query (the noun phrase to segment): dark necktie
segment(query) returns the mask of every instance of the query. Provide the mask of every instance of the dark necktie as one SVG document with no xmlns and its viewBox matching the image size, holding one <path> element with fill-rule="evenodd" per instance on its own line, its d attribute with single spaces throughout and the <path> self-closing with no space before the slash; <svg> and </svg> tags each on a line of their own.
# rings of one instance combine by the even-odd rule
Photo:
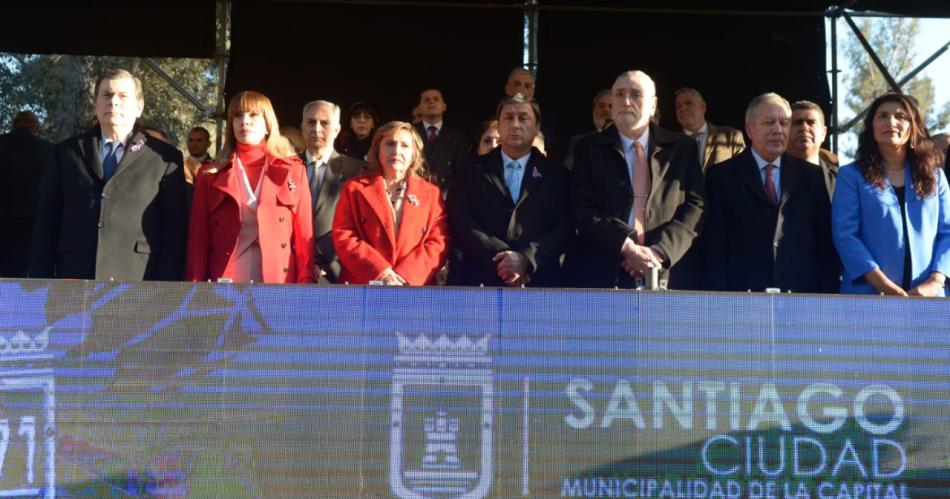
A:
<svg viewBox="0 0 950 499">
<path fill-rule="evenodd" d="M 765 180 L 764 185 L 766 193 L 769 199 L 773 205 L 778 206 L 778 200 L 774 182 L 771 174 L 775 167 L 773 164 L 768 164 L 764 166 L 765 174 Z"/>
<path fill-rule="evenodd" d="M 103 169 L 103 179 L 106 183 L 115 172 L 118 164 L 117 153 L 123 146 L 121 142 L 112 142 L 107 144 L 107 153 L 102 163 Z"/>
<path fill-rule="evenodd" d="M 435 141 L 438 136 L 438 128 L 434 126 L 429 126 L 427 130 L 428 130 L 427 140 L 431 143 L 431 142 Z"/>
</svg>

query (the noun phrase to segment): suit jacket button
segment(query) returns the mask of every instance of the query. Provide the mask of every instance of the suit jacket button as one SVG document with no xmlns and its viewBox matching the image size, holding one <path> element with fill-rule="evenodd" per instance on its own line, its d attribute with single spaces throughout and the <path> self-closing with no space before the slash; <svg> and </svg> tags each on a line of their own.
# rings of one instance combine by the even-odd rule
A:
<svg viewBox="0 0 950 499">
<path fill-rule="evenodd" d="M 284 217 L 282 216 L 281 215 L 278 219 L 279 223 L 285 222 L 284 221 Z"/>
<path fill-rule="evenodd" d="M 281 243 L 281 248 L 283 249 L 287 247 L 287 243 Z"/>
<path fill-rule="evenodd" d="M 283 267 L 283 272 L 286 273 L 290 270 L 286 267 L 284 269 Z"/>
<path fill-rule="evenodd" d="M 103 222 L 99 222 L 97 225 L 98 228 L 103 228 L 107 225 Z"/>
</svg>

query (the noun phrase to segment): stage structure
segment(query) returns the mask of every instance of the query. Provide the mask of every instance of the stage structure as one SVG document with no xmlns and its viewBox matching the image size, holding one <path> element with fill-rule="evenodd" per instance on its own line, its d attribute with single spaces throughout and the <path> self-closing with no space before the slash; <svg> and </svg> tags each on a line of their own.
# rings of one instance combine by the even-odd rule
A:
<svg viewBox="0 0 950 499">
<path fill-rule="evenodd" d="M 83 497 L 136 496 L 191 497 L 486 497 L 893 498 L 950 497 L 950 310 L 947 300 L 776 294 L 714 294 L 662 292 L 262 285 L 0 280 L 0 495 Z"/>
<path fill-rule="evenodd" d="M 210 117 L 223 119 L 227 95 L 246 89 L 257 89 L 273 97 L 282 124 L 297 124 L 301 106 L 316 96 L 340 102 L 344 108 L 357 101 L 375 102 L 383 120 L 406 119 L 422 88 L 442 87 L 450 104 L 448 119 L 469 129 L 492 114 L 510 68 L 524 65 L 539 75 L 537 98 L 545 111 L 546 132 L 557 156 L 571 135 L 589 129 L 591 98 L 620 72 L 635 66 L 650 72 L 658 81 L 662 123 L 674 129 L 673 90 L 687 85 L 705 92 L 711 104 L 706 116 L 714 123 L 741 127 L 749 96 L 775 90 L 794 100 L 805 98 L 819 103 L 831 118 L 833 149 L 837 147 L 836 133 L 847 131 L 855 123 L 837 124 L 837 78 L 826 77 L 824 19 L 830 19 L 832 44 L 837 45 L 837 19 L 844 18 L 858 37 L 863 37 L 850 18 L 860 16 L 949 17 L 950 4 L 941 0 L 902 1 L 898 0 L 809 0 L 766 3 L 749 0 L 709 2 L 646 0 L 633 4 L 612 1 L 540 0 L 485 2 L 457 0 L 426 1 L 324 0 L 170 0 L 162 3 L 108 0 L 91 4 L 37 0 L 0 5 L 0 50 L 8 52 L 138 56 Z M 205 109 L 150 58 L 155 57 L 200 57 L 216 59 L 220 95 L 214 109 Z M 107 38 L 90 29 L 88 36 L 76 36 L 75 26 L 93 26 L 108 16 L 112 27 Z M 946 45 L 908 75 L 885 77 L 897 89 L 945 51 Z M 833 49 L 831 74 L 839 73 Z"/>
</svg>

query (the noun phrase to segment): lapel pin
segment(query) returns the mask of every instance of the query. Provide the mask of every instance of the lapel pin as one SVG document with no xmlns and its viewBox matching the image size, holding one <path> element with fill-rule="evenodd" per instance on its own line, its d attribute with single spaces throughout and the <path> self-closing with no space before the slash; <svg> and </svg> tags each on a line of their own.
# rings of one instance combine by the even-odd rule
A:
<svg viewBox="0 0 950 499">
<path fill-rule="evenodd" d="M 297 185 L 292 179 L 288 179 L 288 188 L 291 192 L 295 192 L 297 187 Z"/>
<path fill-rule="evenodd" d="M 415 206 L 419 206 L 419 201 L 417 197 L 413 194 L 407 194 L 407 199 L 411 204 Z"/>
<path fill-rule="evenodd" d="M 144 140 L 140 139 L 134 143 L 130 148 L 131 152 L 135 152 L 141 149 L 142 145 L 144 144 Z"/>
<path fill-rule="evenodd" d="M 532 177 L 535 178 L 541 178 L 542 176 L 536 166 L 534 166 L 532 172 Z"/>
</svg>

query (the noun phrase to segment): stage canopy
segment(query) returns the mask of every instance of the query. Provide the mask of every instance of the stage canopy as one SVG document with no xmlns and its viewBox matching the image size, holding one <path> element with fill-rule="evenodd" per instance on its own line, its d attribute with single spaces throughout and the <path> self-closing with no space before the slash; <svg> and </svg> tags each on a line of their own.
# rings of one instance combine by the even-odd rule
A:
<svg viewBox="0 0 950 499">
<path fill-rule="evenodd" d="M 918 17 L 950 17 L 950 3 L 940 0 L 864 0 L 835 3 L 819 0 L 787 2 L 734 1 L 640 1 L 632 9 L 630 2 L 540 0 L 538 7 L 538 98 L 553 141 L 564 141 L 572 134 L 590 128 L 590 100 L 599 89 L 609 86 L 618 72 L 636 67 L 650 73 L 657 82 L 663 124 L 673 127 L 673 90 L 687 85 L 703 91 L 709 104 L 708 117 L 714 123 L 741 126 L 745 105 L 754 94 L 774 90 L 793 100 L 809 99 L 829 107 L 830 95 L 826 78 L 824 16 L 829 6 Z M 421 89 L 441 87 L 448 104 L 447 121 L 469 128 L 492 115 L 509 70 L 522 64 L 524 2 L 375 2 L 238 0 L 231 3 L 231 46 L 225 94 L 253 88 L 272 97 L 282 123 L 298 125 L 301 105 L 312 99 L 325 98 L 347 107 L 358 100 L 375 103 L 383 119 L 407 119 Z M 213 57 L 215 48 L 216 2 L 172 0 L 160 2 L 117 1 L 66 3 L 38 0 L 0 5 L 0 50 L 8 52 L 169 57 Z"/>
</svg>

